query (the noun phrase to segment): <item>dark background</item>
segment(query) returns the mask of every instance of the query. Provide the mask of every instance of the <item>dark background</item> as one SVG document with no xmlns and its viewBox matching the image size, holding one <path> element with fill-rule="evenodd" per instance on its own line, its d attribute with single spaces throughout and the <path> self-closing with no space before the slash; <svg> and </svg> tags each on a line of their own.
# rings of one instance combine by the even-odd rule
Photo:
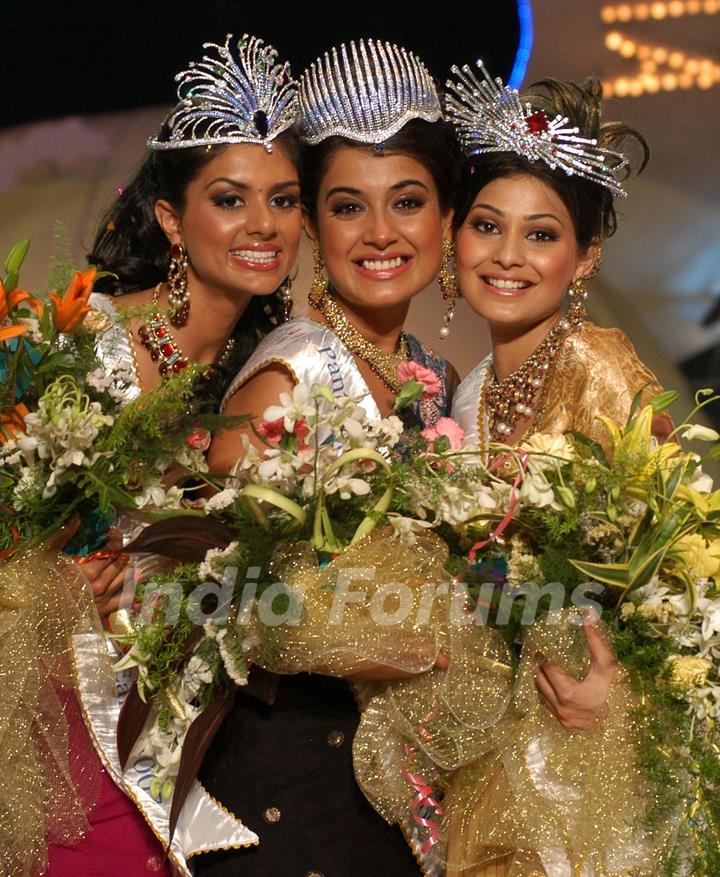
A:
<svg viewBox="0 0 720 877">
<path fill-rule="evenodd" d="M 112 111 L 153 104 L 173 104 L 175 97 L 174 74 L 202 55 L 202 42 L 223 43 L 228 31 L 239 37 L 245 31 L 261 37 L 279 50 L 281 60 L 290 60 L 296 75 L 322 52 L 340 42 L 363 36 L 395 41 L 418 53 L 439 80 L 444 81 L 452 63 L 470 63 L 480 56 L 493 73 L 508 78 L 518 46 L 519 30 L 517 0 L 339 0 L 335 2 L 246 0 L 101 0 L 93 4 L 74 0 L 1 0 L 0 5 L 0 98 L 0 126 L 11 126 L 38 119 Z"/>
</svg>

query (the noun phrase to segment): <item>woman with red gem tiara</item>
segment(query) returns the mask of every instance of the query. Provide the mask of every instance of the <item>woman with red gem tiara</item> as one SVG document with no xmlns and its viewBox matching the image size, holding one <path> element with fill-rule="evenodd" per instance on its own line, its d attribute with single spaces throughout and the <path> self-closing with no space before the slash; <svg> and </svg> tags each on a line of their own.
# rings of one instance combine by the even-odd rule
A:
<svg viewBox="0 0 720 877">
<path fill-rule="evenodd" d="M 91 295 L 92 319 L 105 327 L 97 344 L 107 370 L 123 372 L 130 401 L 193 362 L 209 366 L 198 380 L 197 395 L 216 408 L 230 379 L 251 354 L 259 339 L 290 315 L 290 285 L 301 234 L 299 169 L 301 144 L 295 127 L 298 111 L 296 84 L 273 48 L 247 35 L 236 41 L 229 34 L 224 45 L 204 44 L 209 53 L 178 76 L 178 102 L 149 144 L 150 151 L 142 166 L 104 217 L 88 260 L 109 274 L 96 285 L 105 292 Z M 186 805 L 195 818 L 178 827 L 166 861 L 168 809 L 149 795 L 141 766 L 131 760 L 124 773 L 120 768 L 114 732 L 122 696 L 108 702 L 84 685 L 80 686 L 82 706 L 103 766 L 100 799 L 90 817 L 90 833 L 78 847 L 50 846 L 48 874 L 120 874 L 129 877 L 162 873 L 189 874 L 186 858 L 196 851 L 257 843 L 255 834 L 216 805 L 197 786 Z M 118 608 L 128 556 L 120 554 L 124 534 L 113 528 L 103 551 L 83 564 L 101 614 L 110 617 Z"/>
<path fill-rule="evenodd" d="M 436 373 L 441 392 L 431 401 L 413 405 L 405 414 L 406 425 L 429 425 L 448 412 L 455 375 L 448 363 L 402 330 L 411 300 L 437 278 L 447 246 L 459 156 L 452 129 L 442 120 L 438 94 L 426 69 L 411 53 L 390 44 L 364 40 L 329 52 L 301 76 L 301 125 L 308 144 L 303 166 L 303 200 L 307 231 L 316 247 L 309 316 L 290 321 L 265 339 L 233 381 L 226 397 L 225 414 L 253 412 L 261 420 L 264 410 L 297 383 L 330 385 L 336 393 L 354 397 L 375 420 L 391 413 L 399 387 L 398 364 L 409 359 Z M 282 676 L 265 675 L 255 683 L 251 672 L 249 690 L 240 689 L 232 711 L 208 752 L 200 777 L 211 793 L 261 835 L 258 848 L 199 857 L 196 867 L 202 877 L 270 875 L 418 875 L 419 867 L 399 828 L 386 824 L 365 799 L 355 781 L 351 748 L 360 717 L 347 680 L 306 673 Z M 229 471 L 244 449 L 243 440 L 258 441 L 250 427 L 221 433 L 210 448 L 209 462 L 215 471 Z M 390 678 L 389 667 L 364 667 L 362 678 Z M 408 837 L 417 855 L 421 846 Z"/>
<path fill-rule="evenodd" d="M 457 281 L 461 295 L 490 328 L 492 353 L 464 379 L 455 397 L 452 414 L 465 430 L 468 442 L 487 451 L 490 441 L 514 444 L 534 432 L 558 435 L 578 430 L 608 448 L 608 437 L 596 414 L 626 422 L 637 393 L 647 403 L 661 388 L 621 330 L 597 327 L 586 319 L 584 282 L 599 271 L 601 242 L 616 230 L 613 196 L 624 195 L 619 175 L 629 172 L 630 159 L 616 150 L 636 146 L 643 168 L 649 154 L 643 137 L 620 123 L 602 122 L 602 85 L 593 78 L 581 86 L 547 79 L 531 87 L 523 97 L 489 77 L 479 61 L 483 79 L 466 66 L 448 83 L 447 116 L 454 123 L 466 152 L 465 176 L 454 220 Z M 523 652 L 515 703 L 525 704 L 525 715 L 498 739 L 511 741 L 458 775 L 448 798 L 448 873 L 460 877 L 564 877 L 571 874 L 607 877 L 630 873 L 655 874 L 656 843 L 632 821 L 643 812 L 642 781 L 633 762 L 632 697 L 616 658 L 599 626 L 586 619 L 579 645 L 587 672 L 582 682 L 564 670 L 561 645 L 551 658 Z M 668 419 L 656 418 L 657 436 L 668 434 Z"/>
</svg>

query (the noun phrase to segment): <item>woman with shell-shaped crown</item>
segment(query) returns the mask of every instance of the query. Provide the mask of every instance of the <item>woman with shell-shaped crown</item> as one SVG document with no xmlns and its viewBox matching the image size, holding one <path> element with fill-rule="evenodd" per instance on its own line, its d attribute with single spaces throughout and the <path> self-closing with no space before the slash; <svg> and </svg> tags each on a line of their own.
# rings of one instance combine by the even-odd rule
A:
<svg viewBox="0 0 720 877">
<path fill-rule="evenodd" d="M 454 398 L 453 416 L 465 429 L 468 442 L 488 453 L 490 442 L 516 443 L 534 432 L 559 436 L 576 430 L 610 450 L 611 442 L 597 414 L 626 423 L 636 396 L 647 402 L 661 390 L 653 373 L 640 361 L 626 336 L 617 329 L 601 328 L 586 320 L 584 281 L 599 271 L 601 242 L 616 230 L 613 196 L 625 195 L 620 179 L 629 172 L 630 157 L 618 151 L 636 143 L 644 167 L 649 153 L 643 137 L 620 123 L 602 122 L 601 83 L 591 78 L 583 86 L 544 79 L 521 97 L 498 79 L 491 79 L 480 61 L 481 77 L 468 67 L 452 69 L 456 77 L 448 82 L 447 117 L 454 123 L 466 153 L 465 174 L 454 216 L 455 264 L 460 293 L 474 311 L 489 324 L 493 352 L 464 379 Z M 516 712 L 497 731 L 485 757 L 458 773 L 445 800 L 449 874 L 461 877 L 619 877 L 626 874 L 655 875 L 666 826 L 659 824 L 652 835 L 641 827 L 647 799 L 634 755 L 639 729 L 632 724 L 633 697 L 626 677 L 599 624 L 587 618 L 581 628 L 571 626 L 530 633 L 521 655 L 514 701 Z M 667 418 L 656 417 L 654 433 L 660 438 L 669 433 Z"/>
<path fill-rule="evenodd" d="M 197 397 L 217 406 L 233 374 L 246 362 L 258 340 L 289 316 L 289 278 L 296 260 L 301 232 L 297 83 L 291 78 L 288 64 L 277 63 L 277 52 L 255 36 L 228 37 L 223 45 L 205 43 L 206 54 L 178 75 L 178 101 L 152 139 L 145 161 L 102 220 L 88 260 L 109 273 L 97 286 L 104 291 L 91 295 L 92 318 L 99 327 L 99 353 L 109 372 L 122 371 L 130 400 L 152 389 L 168 376 L 194 362 L 208 366 L 198 379 Z M 201 851 L 257 844 L 257 835 L 219 806 L 195 782 L 170 840 L 170 803 L 149 789 L 147 753 L 132 753 L 122 765 L 115 734 L 121 703 L 131 681 L 121 672 L 106 697 L 93 670 L 100 646 L 92 636 L 76 647 L 77 679 L 82 710 L 101 761 L 82 767 L 101 775 L 99 801 L 89 817 L 90 833 L 78 846 L 50 845 L 49 874 L 189 875 L 188 857 Z M 102 552 L 84 558 L 83 569 L 92 586 L 97 608 L 116 632 L 123 632 L 123 611 L 117 612 L 129 557 L 118 551 L 137 525 L 131 520 L 117 521 Z"/>
<path fill-rule="evenodd" d="M 368 40 L 341 46 L 316 61 L 301 77 L 301 125 L 307 145 L 302 176 L 306 229 L 315 246 L 315 269 L 308 316 L 291 320 L 264 339 L 230 385 L 224 405 L 225 414 L 250 413 L 257 417 L 297 384 L 326 384 L 336 393 L 356 398 L 371 418 L 389 415 L 400 387 L 399 365 L 427 370 L 440 390 L 433 400 L 416 403 L 403 413 L 406 426 L 429 426 L 448 413 L 457 374 L 447 362 L 402 329 L 412 300 L 440 274 L 449 245 L 451 214 L 459 157 L 453 131 L 442 119 L 438 93 L 425 67 L 413 54 L 392 44 Z M 350 680 L 307 674 L 250 676 L 250 691 L 240 690 L 232 713 L 215 739 L 200 775 L 210 792 L 258 832 L 261 842 L 257 848 L 199 858 L 198 875 L 340 875 L 419 874 L 419 844 L 382 820 L 363 797 L 353 774 L 352 746 L 360 715 L 349 685 L 392 676 L 390 668 L 372 665 Z M 250 425 L 218 435 L 210 450 L 210 464 L 215 471 L 231 471 L 247 442 L 259 442 Z"/>
</svg>

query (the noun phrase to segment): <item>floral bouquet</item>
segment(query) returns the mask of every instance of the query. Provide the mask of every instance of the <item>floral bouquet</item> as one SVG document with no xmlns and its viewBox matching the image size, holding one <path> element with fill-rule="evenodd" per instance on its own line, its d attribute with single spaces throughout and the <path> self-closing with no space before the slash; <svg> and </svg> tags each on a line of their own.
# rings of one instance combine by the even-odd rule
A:
<svg viewBox="0 0 720 877">
<path fill-rule="evenodd" d="M 720 681 L 720 493 L 702 471 L 702 462 L 720 457 L 719 433 L 689 422 L 697 411 L 720 397 L 701 390 L 694 411 L 661 446 L 652 436 L 653 417 L 672 402 L 677 394 L 664 393 L 641 411 L 636 403 L 625 426 L 602 417 L 608 432 L 608 452 L 582 435 L 532 435 L 516 448 L 498 445 L 490 466 L 478 466 L 463 452 L 446 451 L 444 466 L 435 461 L 434 479 L 408 472 L 398 492 L 404 494 L 409 514 L 442 533 L 452 548 L 450 567 L 474 595 L 474 623 L 495 627 L 510 646 L 515 672 L 513 699 L 504 718 L 491 729 L 488 750 L 451 778 L 444 816 L 439 802 L 446 780 L 425 762 L 425 837 L 432 843 L 434 820 L 443 825 L 447 861 L 465 867 L 504 854 L 518 876 L 562 865 L 599 874 L 715 874 L 720 867 L 718 832 L 720 774 L 718 720 Z M 535 654 L 556 662 L 579 679 L 588 671 L 590 655 L 580 621 L 589 606 L 598 614 L 620 661 L 620 670 L 604 712 L 592 730 L 582 735 L 565 732 L 542 704 L 535 690 Z M 710 451 L 704 456 L 681 449 L 676 440 L 710 442 Z"/>
<path fill-rule="evenodd" d="M 214 420 L 194 410 L 193 379 L 197 370 L 178 375 L 153 392 L 138 397 L 137 377 L 119 368 L 112 370 L 98 354 L 109 328 L 107 316 L 93 308 L 90 296 L 98 274 L 94 268 L 72 273 L 47 295 L 35 295 L 19 287 L 19 274 L 29 243 L 23 240 L 10 252 L 0 284 L 0 611 L 3 636 L 0 645 L 0 715 L 4 716 L 0 771 L 3 781 L 0 871 L 9 875 L 43 872 L 46 840 L 75 844 L 88 829 L 86 817 L 100 789 L 88 769 L 90 746 L 77 705 L 74 640 L 86 632 L 105 647 L 87 579 L 67 555 L 86 555 L 103 542 L 108 528 L 118 510 L 177 509 L 185 491 L 176 483 L 183 478 L 202 479 L 207 468 L 204 457 Z M 172 466 L 176 485 L 170 487 L 162 474 Z"/>
<path fill-rule="evenodd" d="M 173 378 L 154 392 L 132 402 L 133 376 L 119 369 L 109 372 L 97 354 L 98 337 L 108 328 L 105 314 L 92 309 L 89 299 L 97 274 L 94 268 L 75 273 L 64 291 L 39 297 L 17 287 L 20 267 L 29 247 L 25 240 L 14 248 L 5 265 L 6 275 L 0 286 L 0 554 L 6 558 L 20 548 L 41 544 L 73 517 L 81 521 L 80 531 L 68 548 L 73 554 L 87 553 L 99 545 L 116 508 L 178 507 L 183 493 L 177 486 L 168 489 L 162 475 L 173 463 L 182 474 L 198 476 L 207 470 L 201 446 L 209 444 L 209 436 L 192 404 L 195 369 Z"/>
<path fill-rule="evenodd" d="M 155 761 L 151 795 L 172 800 L 171 820 L 177 816 L 190 781 L 209 741 L 207 729 L 217 723 L 238 685 L 246 684 L 251 663 L 282 674 L 311 671 L 344 677 L 375 663 L 413 673 L 432 669 L 441 651 L 461 650 L 447 620 L 453 608 L 445 542 L 427 528 L 408 533 L 406 516 L 395 514 L 395 500 L 405 469 L 394 461 L 408 457 L 405 466 L 432 467 L 433 443 L 448 448 L 463 436 L 440 434 L 447 424 L 439 423 L 427 437 L 401 441 L 402 423 L 395 414 L 378 420 L 370 418 L 358 400 L 336 395 L 327 387 L 299 385 L 266 410 L 255 431 L 265 444 L 261 450 L 244 437 L 244 450 L 227 485 L 204 504 L 205 517 L 189 514 L 149 526 L 127 550 L 152 551 L 180 562 L 170 573 L 147 577 L 137 583 L 132 633 L 121 640 L 129 649 L 118 667 L 138 667 L 138 681 L 121 714 L 119 738 L 123 761 L 134 751 Z M 397 400 L 400 407 L 428 393 L 428 376 L 414 370 Z M 477 680 L 490 660 L 491 646 L 477 637 L 465 649 Z M 456 740 L 445 757 L 458 763 Z M 428 691 L 414 699 L 427 712 Z M 504 653 L 504 644 L 498 638 L 494 648 Z"/>
</svg>

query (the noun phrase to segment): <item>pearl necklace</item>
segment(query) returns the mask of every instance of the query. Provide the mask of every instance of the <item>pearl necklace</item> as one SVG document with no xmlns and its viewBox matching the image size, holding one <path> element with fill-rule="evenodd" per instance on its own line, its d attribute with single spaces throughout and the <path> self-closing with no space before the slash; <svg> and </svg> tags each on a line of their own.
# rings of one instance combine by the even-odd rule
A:
<svg viewBox="0 0 720 877">
<path fill-rule="evenodd" d="M 397 376 L 398 366 L 410 357 L 406 335 L 401 331 L 399 342 L 399 350 L 395 352 L 386 352 L 363 336 L 349 320 L 333 296 L 326 289 L 323 294 L 309 299 L 311 305 L 322 314 L 328 327 L 352 353 L 361 358 L 392 392 L 398 393 L 402 385 Z"/>
<path fill-rule="evenodd" d="M 552 362 L 568 335 L 582 325 L 587 316 L 584 308 L 579 304 L 572 307 L 568 312 L 550 331 L 533 353 L 517 370 L 501 381 L 497 379 L 492 367 L 488 368 L 481 390 L 478 411 L 478 433 L 481 437 L 481 447 L 485 453 L 490 442 L 505 440 L 514 433 L 519 422 L 531 418 L 537 411 L 536 403 L 544 391 L 546 379 Z"/>
</svg>

